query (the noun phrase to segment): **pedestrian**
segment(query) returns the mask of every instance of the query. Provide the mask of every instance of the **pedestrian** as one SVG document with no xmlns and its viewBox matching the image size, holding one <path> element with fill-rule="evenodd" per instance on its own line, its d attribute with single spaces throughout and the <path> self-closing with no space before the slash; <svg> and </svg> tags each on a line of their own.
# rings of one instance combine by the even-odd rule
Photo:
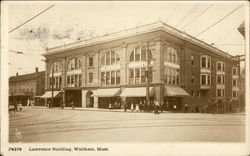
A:
<svg viewBox="0 0 250 156">
<path fill-rule="evenodd" d="M 173 110 L 173 112 L 176 113 L 177 107 L 174 103 Z"/>
<path fill-rule="evenodd" d="M 136 106 L 135 111 L 138 112 L 139 112 L 139 105 L 137 103 Z"/>
<path fill-rule="evenodd" d="M 188 111 L 188 104 L 185 104 L 184 107 L 184 112 L 187 113 Z"/>
<path fill-rule="evenodd" d="M 135 104 L 131 103 L 131 111 L 135 110 L 134 109 L 134 105 Z"/>
<path fill-rule="evenodd" d="M 124 110 L 126 113 L 127 109 L 127 102 L 125 100 L 124 105 Z"/>
<path fill-rule="evenodd" d="M 112 105 L 113 104 L 109 103 L 109 109 L 112 109 Z"/>
<path fill-rule="evenodd" d="M 74 108 L 74 101 L 72 99 L 71 104 L 73 110 Z"/>
<path fill-rule="evenodd" d="M 14 112 L 17 111 L 18 111 L 18 107 L 16 101 L 14 104 Z"/>
<path fill-rule="evenodd" d="M 160 105 L 155 99 L 154 104 L 154 111 L 155 115 L 158 114 L 159 116 L 159 109 Z"/>
</svg>

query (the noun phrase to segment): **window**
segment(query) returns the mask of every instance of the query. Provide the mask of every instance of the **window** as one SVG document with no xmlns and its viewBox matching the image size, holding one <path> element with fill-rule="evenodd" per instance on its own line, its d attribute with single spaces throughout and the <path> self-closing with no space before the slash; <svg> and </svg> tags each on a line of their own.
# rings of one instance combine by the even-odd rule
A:
<svg viewBox="0 0 250 156">
<path fill-rule="evenodd" d="M 176 49 L 175 49 L 172 47 L 167 47 L 165 52 L 164 55 L 165 58 L 164 59 L 169 62 L 179 63 L 178 62 L 178 55 Z"/>
<path fill-rule="evenodd" d="M 225 69 L 225 63 L 221 61 L 218 61 L 217 64 L 217 70 L 220 71 L 224 71 Z"/>
<path fill-rule="evenodd" d="M 93 73 L 89 73 L 89 83 L 93 83 Z"/>
<path fill-rule="evenodd" d="M 175 68 L 168 66 L 166 68 L 165 66 L 164 73 L 164 82 L 168 84 L 176 85 L 179 84 L 179 74 L 180 76 L 179 69 L 177 68 Z"/>
<path fill-rule="evenodd" d="M 202 85 L 206 85 L 206 75 L 202 75 L 202 79 L 201 83 Z"/>
<path fill-rule="evenodd" d="M 206 55 L 202 55 L 201 58 L 201 68 L 206 68 L 211 69 L 211 57 Z"/>
<path fill-rule="evenodd" d="M 233 87 L 237 87 L 237 79 L 233 79 Z"/>
<path fill-rule="evenodd" d="M 192 83 L 194 83 L 194 73 L 192 73 L 191 82 Z"/>
<path fill-rule="evenodd" d="M 115 58 L 116 55 L 114 51 L 111 51 L 111 64 L 115 64 L 116 62 L 116 56 Z"/>
<path fill-rule="evenodd" d="M 136 68 L 135 71 L 135 82 L 136 84 L 140 83 L 140 68 Z"/>
<path fill-rule="evenodd" d="M 110 81 L 110 71 L 109 71 L 107 72 L 106 73 L 106 85 L 110 85 L 111 84 Z"/>
<path fill-rule="evenodd" d="M 51 64 L 50 72 L 52 73 L 52 69 L 53 71 L 54 72 L 59 72 L 60 68 L 59 70 L 59 62 L 55 62 Z"/>
<path fill-rule="evenodd" d="M 146 83 L 146 68 L 141 68 L 141 83 Z"/>
<path fill-rule="evenodd" d="M 210 85 L 210 79 L 211 81 L 210 76 L 210 75 L 207 75 L 207 84 Z"/>
<path fill-rule="evenodd" d="M 191 91 L 191 96 L 194 96 L 195 93 L 193 92 L 195 91 Z"/>
<path fill-rule="evenodd" d="M 191 65 L 194 65 L 194 57 L 195 56 L 191 55 Z"/>
<path fill-rule="evenodd" d="M 120 84 L 120 71 L 116 71 L 116 84 Z"/>
<path fill-rule="evenodd" d="M 237 98 L 238 97 L 237 92 L 238 91 L 233 91 L 232 97 L 235 98 Z"/>
<path fill-rule="evenodd" d="M 82 66 L 81 63 L 80 59 L 76 58 L 74 58 L 70 60 L 68 66 L 68 71 L 74 70 L 81 69 Z"/>
<path fill-rule="evenodd" d="M 224 84 L 225 82 L 225 76 L 223 75 L 217 75 L 217 83 L 220 84 Z"/>
<path fill-rule="evenodd" d="M 233 67 L 233 75 L 238 75 L 238 68 L 237 67 Z"/>
<path fill-rule="evenodd" d="M 147 59 L 151 60 L 152 58 L 152 54 L 150 50 L 148 52 L 146 48 L 147 47 L 138 46 L 140 47 L 135 48 L 132 52 L 130 56 L 130 62 L 135 62 L 146 61 Z"/>
<path fill-rule="evenodd" d="M 217 97 L 224 97 L 225 95 L 225 90 L 223 89 L 217 89 Z"/>
<path fill-rule="evenodd" d="M 106 52 L 101 61 L 101 64 L 104 66 L 112 65 L 116 64 L 120 64 L 120 59 L 118 55 L 115 51 L 109 51 L 107 52 Z"/>
<path fill-rule="evenodd" d="M 106 77 L 105 72 L 101 72 L 101 85 L 105 85 L 106 84 L 105 81 Z"/>
<path fill-rule="evenodd" d="M 132 84 L 134 83 L 134 69 L 130 69 L 129 72 L 129 83 Z"/>
<path fill-rule="evenodd" d="M 94 59 L 92 55 L 90 58 L 89 56 L 89 67 L 93 67 L 94 63 Z"/>
<path fill-rule="evenodd" d="M 151 82 L 152 82 L 152 67 L 149 67 L 148 71 L 147 72 L 145 67 L 140 67 L 142 68 L 138 68 L 130 69 L 129 72 L 129 83 L 132 84 L 137 83 L 135 84 L 146 83 L 147 81 L 147 73 L 148 75 L 148 81 Z"/>
<path fill-rule="evenodd" d="M 111 71 L 111 85 L 114 85 L 115 83 L 115 71 Z"/>
</svg>

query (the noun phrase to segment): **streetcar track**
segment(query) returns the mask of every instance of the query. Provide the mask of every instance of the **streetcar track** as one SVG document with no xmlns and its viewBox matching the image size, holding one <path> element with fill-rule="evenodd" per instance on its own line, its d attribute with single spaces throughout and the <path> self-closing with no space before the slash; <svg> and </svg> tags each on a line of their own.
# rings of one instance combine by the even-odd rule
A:
<svg viewBox="0 0 250 156">
<path fill-rule="evenodd" d="M 10 119 L 10 121 L 12 121 L 24 119 L 29 118 L 33 118 L 42 114 L 40 112 L 39 114 L 28 116 L 20 118 Z"/>
<path fill-rule="evenodd" d="M 48 124 L 53 123 L 57 121 L 65 120 L 68 119 L 73 118 L 78 114 L 74 114 L 74 115 L 68 117 L 55 120 L 53 120 L 41 122 L 36 123 L 26 124 L 15 126 L 10 126 L 10 128 L 17 128 L 31 126 L 42 124 Z"/>
<path fill-rule="evenodd" d="M 208 127 L 211 126 L 244 126 L 244 124 L 211 124 L 213 125 L 205 124 L 176 124 L 172 124 L 170 125 L 145 125 L 129 126 L 110 127 L 106 127 L 92 128 L 85 128 L 75 129 L 69 130 L 71 129 L 62 130 L 46 131 L 40 132 L 36 132 L 22 133 L 22 135 L 29 135 L 40 134 L 53 133 L 68 132 L 83 131 L 100 130 L 104 130 L 121 129 L 138 128 L 148 128 L 155 127 L 153 128 L 160 127 L 182 127 L 180 126 L 184 127 L 191 126 L 195 127 L 204 126 Z M 12 136 L 11 134 L 10 136 Z"/>
</svg>

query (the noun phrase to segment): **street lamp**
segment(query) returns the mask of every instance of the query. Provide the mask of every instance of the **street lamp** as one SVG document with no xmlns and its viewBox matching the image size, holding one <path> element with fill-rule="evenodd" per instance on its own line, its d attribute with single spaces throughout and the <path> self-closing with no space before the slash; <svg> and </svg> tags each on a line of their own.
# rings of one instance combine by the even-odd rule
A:
<svg viewBox="0 0 250 156">
<path fill-rule="evenodd" d="M 63 88 L 59 91 L 62 96 L 62 100 L 61 105 L 62 109 L 64 109 L 64 100 L 65 102 L 64 98 L 64 94 L 65 92 Z"/>
</svg>

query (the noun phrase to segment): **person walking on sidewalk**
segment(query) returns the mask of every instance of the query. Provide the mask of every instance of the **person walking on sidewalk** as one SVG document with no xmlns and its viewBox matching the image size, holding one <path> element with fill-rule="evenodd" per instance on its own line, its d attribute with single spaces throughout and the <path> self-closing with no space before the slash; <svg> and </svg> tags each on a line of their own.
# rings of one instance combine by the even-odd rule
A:
<svg viewBox="0 0 250 156">
<path fill-rule="evenodd" d="M 155 115 L 158 114 L 159 116 L 159 109 L 160 105 L 155 99 L 154 104 L 154 111 Z"/>
<path fill-rule="evenodd" d="M 71 104 L 73 110 L 75 106 L 74 105 L 74 101 L 72 99 Z"/>
<path fill-rule="evenodd" d="M 177 107 L 174 103 L 173 110 L 173 112 L 176 113 Z"/>
</svg>

